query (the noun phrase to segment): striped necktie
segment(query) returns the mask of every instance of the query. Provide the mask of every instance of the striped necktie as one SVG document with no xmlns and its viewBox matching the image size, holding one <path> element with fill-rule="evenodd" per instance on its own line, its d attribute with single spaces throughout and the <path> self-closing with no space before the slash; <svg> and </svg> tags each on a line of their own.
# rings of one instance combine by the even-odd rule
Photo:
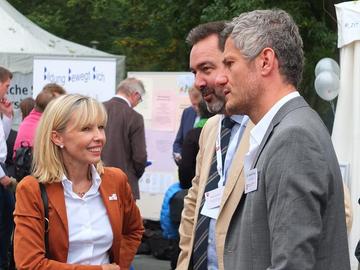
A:
<svg viewBox="0 0 360 270">
<path fill-rule="evenodd" d="M 217 188 L 220 179 L 220 175 L 218 174 L 217 165 L 216 150 L 212 159 L 208 179 L 202 199 L 199 211 L 198 220 L 196 225 L 193 252 L 192 258 L 193 270 L 207 270 L 207 252 L 208 242 L 209 226 L 210 218 L 206 216 L 200 214 L 200 213 L 205 202 L 205 193 L 212 190 Z M 220 137 L 220 143 L 222 159 L 222 164 L 224 169 L 224 163 L 227 150 L 230 139 L 231 134 L 231 130 L 235 123 L 230 117 L 225 117 L 222 122 Z"/>
</svg>

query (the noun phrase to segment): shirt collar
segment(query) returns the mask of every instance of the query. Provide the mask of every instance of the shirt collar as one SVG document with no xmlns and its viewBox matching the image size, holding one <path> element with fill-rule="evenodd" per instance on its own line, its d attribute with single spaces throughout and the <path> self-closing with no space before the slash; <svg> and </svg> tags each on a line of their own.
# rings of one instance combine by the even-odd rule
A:
<svg viewBox="0 0 360 270">
<path fill-rule="evenodd" d="M 251 149 L 256 146 L 259 146 L 261 142 L 264 137 L 267 130 L 272 120 L 281 107 L 290 100 L 299 96 L 300 96 L 299 91 L 295 91 L 290 93 L 283 97 L 272 106 L 270 110 L 266 113 L 253 129 L 250 132 L 250 149 Z"/>
<path fill-rule="evenodd" d="M 97 192 L 100 186 L 101 182 L 101 178 L 93 164 L 91 164 L 90 167 L 91 176 L 92 180 L 92 185 L 88 192 L 92 194 Z M 71 191 L 72 193 L 72 181 L 65 176 L 67 175 L 64 174 L 61 181 L 64 188 L 65 192 L 69 193 Z"/>
<path fill-rule="evenodd" d="M 131 104 L 130 104 L 129 100 L 124 97 L 119 95 L 115 95 L 116 98 L 119 98 L 123 100 L 127 103 L 130 108 L 131 108 Z"/>
<path fill-rule="evenodd" d="M 230 118 L 238 124 L 241 125 L 242 121 L 243 121 L 243 117 L 245 116 L 242 115 L 231 115 Z M 224 115 L 222 115 L 221 120 L 222 121 L 226 116 Z"/>
</svg>

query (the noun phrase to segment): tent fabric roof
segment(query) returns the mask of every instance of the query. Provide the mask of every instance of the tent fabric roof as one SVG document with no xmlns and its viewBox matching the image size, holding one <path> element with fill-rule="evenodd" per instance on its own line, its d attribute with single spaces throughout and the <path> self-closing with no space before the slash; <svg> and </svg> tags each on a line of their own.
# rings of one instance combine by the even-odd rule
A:
<svg viewBox="0 0 360 270">
<path fill-rule="evenodd" d="M 125 56 L 118 56 L 107 53 L 60 38 L 42 29 L 19 12 L 6 1 L 4 0 L 0 0 L 0 31 L 1 35 L 0 50 L 0 63 L 8 67 L 11 71 L 16 72 L 28 73 L 32 71 L 32 57 L 35 55 L 44 55 L 74 57 L 105 57 L 117 58 L 117 62 L 121 62 L 124 67 Z"/>
<path fill-rule="evenodd" d="M 0 32 L 2 36 L 2 40 L 5 41 L 0 43 L 0 51 L 3 53 L 16 53 L 39 54 L 75 55 L 98 56 L 110 56 L 110 54 L 68 41 L 60 38 L 46 31 L 35 24 L 15 9 L 5 0 L 0 0 L 0 15 L 1 21 L 0 28 Z"/>
</svg>

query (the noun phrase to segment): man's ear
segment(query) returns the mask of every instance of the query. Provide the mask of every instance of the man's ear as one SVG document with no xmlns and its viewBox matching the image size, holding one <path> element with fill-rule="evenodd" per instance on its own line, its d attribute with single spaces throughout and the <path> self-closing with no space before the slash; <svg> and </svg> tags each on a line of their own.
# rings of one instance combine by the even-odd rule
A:
<svg viewBox="0 0 360 270">
<path fill-rule="evenodd" d="M 132 108 L 134 108 L 137 104 L 136 100 L 137 100 L 136 94 L 137 96 L 136 92 L 131 92 L 131 93 L 128 97 L 128 99 L 130 103 Z"/>
<path fill-rule="evenodd" d="M 261 74 L 264 76 L 266 76 L 270 74 L 273 69 L 277 66 L 277 62 L 275 53 L 273 50 L 273 49 L 266 47 L 268 48 L 264 48 L 259 55 L 260 63 L 261 67 Z"/>
<path fill-rule="evenodd" d="M 51 135 L 51 139 L 54 144 L 60 146 L 60 148 L 63 144 L 63 138 L 60 133 L 56 131 L 52 131 Z"/>
</svg>

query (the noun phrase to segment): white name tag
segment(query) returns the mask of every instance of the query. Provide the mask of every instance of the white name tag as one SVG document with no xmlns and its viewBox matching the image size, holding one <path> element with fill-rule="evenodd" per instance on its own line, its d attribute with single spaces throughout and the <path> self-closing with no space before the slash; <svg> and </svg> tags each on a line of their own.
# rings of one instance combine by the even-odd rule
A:
<svg viewBox="0 0 360 270">
<path fill-rule="evenodd" d="M 210 209 L 220 206 L 223 193 L 224 189 L 224 185 L 213 190 L 209 191 L 205 193 L 205 200 L 207 204 L 207 208 Z"/>
<path fill-rule="evenodd" d="M 246 194 L 250 192 L 256 191 L 258 186 L 258 179 L 257 170 L 255 167 L 254 169 L 247 171 L 245 177 L 245 191 L 244 193 Z"/>
<path fill-rule="evenodd" d="M 201 213 L 202 215 L 207 216 L 214 219 L 217 219 L 219 213 L 221 201 L 224 189 L 224 185 L 220 187 L 205 193 L 205 202 L 202 208 Z"/>
</svg>

